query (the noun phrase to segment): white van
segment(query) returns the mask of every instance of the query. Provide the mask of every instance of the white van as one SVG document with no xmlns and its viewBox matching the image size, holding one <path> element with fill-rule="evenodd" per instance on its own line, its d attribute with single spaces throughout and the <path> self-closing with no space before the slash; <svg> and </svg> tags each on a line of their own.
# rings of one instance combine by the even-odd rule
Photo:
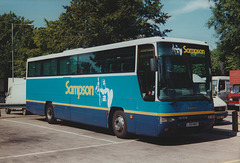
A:
<svg viewBox="0 0 240 163">
<path fill-rule="evenodd" d="M 214 94 L 213 95 L 213 99 L 215 114 L 215 120 L 222 120 L 226 117 L 227 117 L 228 112 L 227 111 L 227 104 L 220 98 Z M 193 74 L 193 78 L 194 84 L 195 89 L 199 89 L 200 93 L 201 92 L 201 88 L 206 88 L 201 84 L 204 83 L 205 78 L 201 78 L 201 77 L 195 74 Z M 213 92 L 215 90 L 214 86 L 213 88 Z"/>
<path fill-rule="evenodd" d="M 217 96 L 213 96 L 213 100 L 215 113 L 215 120 L 220 120 L 220 121 L 224 119 L 226 116 L 227 118 L 228 113 L 227 109 L 227 105 L 222 99 Z"/>
<path fill-rule="evenodd" d="M 230 91 L 231 87 L 229 80 L 230 79 L 229 76 L 213 76 L 212 79 L 213 85 L 212 83 L 213 89 L 213 98 L 215 114 L 215 119 L 218 120 L 223 120 L 226 116 L 227 118 L 228 110 L 227 112 L 228 95 Z"/>
<path fill-rule="evenodd" d="M 26 109 L 26 79 L 24 78 L 13 78 L 15 79 L 9 78 L 8 81 L 8 92 L 6 93 L 5 104 L 4 106 L 6 107 L 5 110 L 6 113 L 9 114 L 12 112 L 10 111 L 21 110 L 22 110 L 24 115 L 29 113 Z M 9 108 L 7 107 L 8 105 L 9 107 Z"/>
<path fill-rule="evenodd" d="M 230 90 L 232 86 L 230 83 L 230 79 L 229 76 L 214 76 L 212 77 L 213 87 L 213 93 L 216 97 L 217 96 L 227 103 L 228 103 L 228 95 L 230 92 Z"/>
</svg>

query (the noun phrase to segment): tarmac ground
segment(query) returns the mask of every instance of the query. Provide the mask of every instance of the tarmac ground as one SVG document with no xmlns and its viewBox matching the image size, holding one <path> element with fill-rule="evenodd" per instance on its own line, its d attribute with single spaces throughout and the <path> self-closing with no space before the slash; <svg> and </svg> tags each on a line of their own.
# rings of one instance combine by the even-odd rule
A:
<svg viewBox="0 0 240 163">
<path fill-rule="evenodd" d="M 211 132 L 194 134 L 182 136 L 175 136 L 167 138 L 156 138 L 136 135 L 132 135 L 127 139 L 120 139 L 115 136 L 107 129 L 65 121 L 58 121 L 58 123 L 53 125 L 47 123 L 44 116 L 32 115 L 22 115 L 22 111 L 16 111 L 6 115 L 4 110 L 1 110 L 0 125 L 0 162 L 25 162 L 71 162 L 140 162 L 182 162 L 186 163 L 199 162 L 211 162 L 240 163 L 240 141 L 239 132 L 232 132 L 231 116 L 229 116 L 222 121 L 216 122 L 214 128 Z"/>
</svg>

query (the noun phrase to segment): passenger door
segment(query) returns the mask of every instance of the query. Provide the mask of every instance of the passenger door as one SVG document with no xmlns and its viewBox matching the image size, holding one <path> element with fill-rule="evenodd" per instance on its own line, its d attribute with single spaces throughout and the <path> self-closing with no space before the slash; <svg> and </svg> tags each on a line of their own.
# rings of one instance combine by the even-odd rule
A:
<svg viewBox="0 0 240 163">
<path fill-rule="evenodd" d="M 150 58 L 156 57 L 155 56 L 154 44 L 146 44 L 138 46 L 138 69 L 137 73 L 138 77 L 140 91 L 142 99 L 140 99 L 137 103 L 137 113 L 141 113 L 142 114 L 137 114 L 135 119 L 136 129 L 136 133 L 139 134 L 155 135 L 156 130 L 157 132 L 156 123 L 156 118 L 150 114 L 157 111 L 156 103 L 154 102 L 155 100 L 155 72 L 151 71 L 150 66 Z"/>
</svg>

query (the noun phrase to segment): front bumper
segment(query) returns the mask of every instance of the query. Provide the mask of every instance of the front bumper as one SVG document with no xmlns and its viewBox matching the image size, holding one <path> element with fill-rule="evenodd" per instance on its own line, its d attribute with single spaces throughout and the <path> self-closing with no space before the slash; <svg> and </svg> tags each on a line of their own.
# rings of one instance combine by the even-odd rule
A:
<svg viewBox="0 0 240 163">
<path fill-rule="evenodd" d="M 228 111 L 221 111 L 217 112 L 216 110 L 215 115 L 215 120 L 221 120 L 227 117 L 228 115 Z"/>
<path fill-rule="evenodd" d="M 177 118 L 179 117 L 173 117 L 171 118 L 176 118 L 177 120 L 176 121 L 163 123 L 159 125 L 159 135 L 157 136 L 167 136 L 177 134 L 193 133 L 198 132 L 204 132 L 204 131 L 212 129 L 214 124 L 215 119 L 214 121 L 214 115 L 207 115 L 203 116 L 189 116 L 188 119 L 184 120 L 179 120 Z M 212 116 L 213 118 L 211 119 L 206 118 L 209 116 Z"/>
</svg>

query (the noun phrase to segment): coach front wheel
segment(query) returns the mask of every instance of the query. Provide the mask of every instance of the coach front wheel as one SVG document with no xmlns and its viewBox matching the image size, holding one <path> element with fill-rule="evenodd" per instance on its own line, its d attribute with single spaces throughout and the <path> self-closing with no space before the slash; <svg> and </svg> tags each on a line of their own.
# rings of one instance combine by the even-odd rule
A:
<svg viewBox="0 0 240 163">
<path fill-rule="evenodd" d="M 118 110 L 116 111 L 115 111 L 113 116 L 112 123 L 113 131 L 116 136 L 120 138 L 126 138 L 128 133 L 127 130 L 127 126 L 126 117 L 123 111 Z"/>
<path fill-rule="evenodd" d="M 54 116 L 54 112 L 53 107 L 51 103 L 48 103 L 46 107 L 46 119 L 48 122 L 48 123 L 52 124 L 56 123 L 56 120 Z"/>
</svg>

